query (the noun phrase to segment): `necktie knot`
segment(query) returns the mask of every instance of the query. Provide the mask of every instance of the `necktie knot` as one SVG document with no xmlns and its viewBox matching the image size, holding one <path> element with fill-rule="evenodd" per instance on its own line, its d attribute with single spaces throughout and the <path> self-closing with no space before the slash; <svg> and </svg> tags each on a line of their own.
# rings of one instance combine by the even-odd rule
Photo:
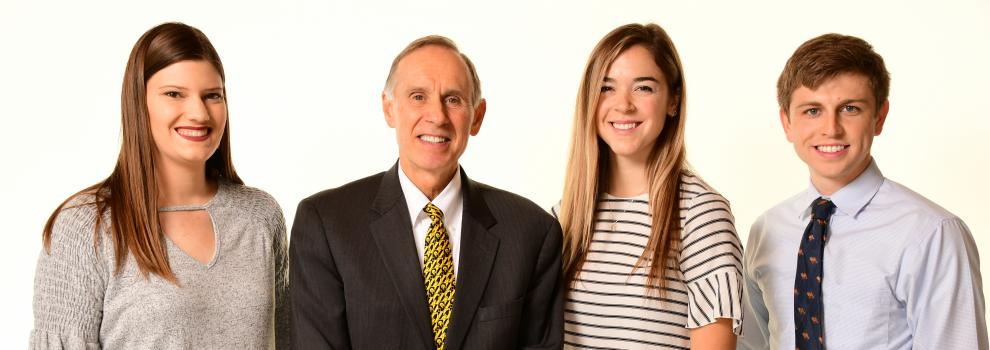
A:
<svg viewBox="0 0 990 350">
<path fill-rule="evenodd" d="M 819 197 L 813 202 L 812 207 L 812 212 L 815 219 L 828 220 L 834 211 L 836 207 L 833 202 L 825 198 Z"/>
<path fill-rule="evenodd" d="M 443 214 L 442 210 L 431 202 L 429 202 L 422 210 L 433 220 L 443 219 Z"/>
</svg>

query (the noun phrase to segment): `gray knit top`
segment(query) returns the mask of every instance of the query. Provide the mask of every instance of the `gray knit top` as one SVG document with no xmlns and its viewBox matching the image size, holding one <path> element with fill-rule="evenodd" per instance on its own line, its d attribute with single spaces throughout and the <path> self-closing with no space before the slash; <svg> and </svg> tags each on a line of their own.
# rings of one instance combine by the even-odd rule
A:
<svg viewBox="0 0 990 350">
<path fill-rule="evenodd" d="M 94 250 L 94 226 L 96 214 L 92 195 L 81 195 L 71 200 L 59 214 L 53 226 L 50 253 L 41 252 L 35 273 L 34 324 L 30 342 L 32 349 L 281 349 L 289 346 L 288 264 L 285 222 L 281 209 L 270 195 L 258 189 L 221 181 L 216 196 L 204 206 L 163 207 L 160 211 L 206 210 L 213 222 L 216 243 L 212 260 L 205 265 L 189 256 L 165 236 L 169 262 L 179 282 L 175 285 L 157 276 L 142 277 L 131 254 L 119 273 L 115 273 L 113 246 L 106 229 Z M 109 223 L 109 213 L 103 222 Z"/>
</svg>

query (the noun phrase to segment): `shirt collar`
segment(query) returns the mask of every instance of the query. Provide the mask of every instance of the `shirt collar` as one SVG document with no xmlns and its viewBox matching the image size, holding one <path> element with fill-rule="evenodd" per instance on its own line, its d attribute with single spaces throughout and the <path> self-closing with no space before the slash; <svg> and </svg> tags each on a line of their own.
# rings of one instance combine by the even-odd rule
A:
<svg viewBox="0 0 990 350">
<path fill-rule="evenodd" d="M 811 204 L 814 199 L 820 197 L 824 197 L 829 199 L 836 205 L 836 212 L 844 214 L 856 219 L 860 213 L 869 203 L 879 190 L 884 180 L 884 178 L 875 161 L 871 159 L 870 165 L 854 180 L 834 193 L 830 196 L 824 196 L 810 183 L 804 198 L 804 203 L 808 205 L 807 209 L 801 212 L 799 217 L 803 219 L 810 215 L 811 211 Z"/>
<path fill-rule="evenodd" d="M 427 204 L 431 202 L 413 183 L 399 165 L 398 169 L 400 185 L 404 195 L 409 213 L 411 222 L 415 224 L 417 218 L 420 214 L 424 214 L 423 210 Z M 458 208 L 462 205 L 461 186 L 460 168 L 458 167 L 452 179 L 436 198 L 432 201 L 445 215 Z"/>
</svg>

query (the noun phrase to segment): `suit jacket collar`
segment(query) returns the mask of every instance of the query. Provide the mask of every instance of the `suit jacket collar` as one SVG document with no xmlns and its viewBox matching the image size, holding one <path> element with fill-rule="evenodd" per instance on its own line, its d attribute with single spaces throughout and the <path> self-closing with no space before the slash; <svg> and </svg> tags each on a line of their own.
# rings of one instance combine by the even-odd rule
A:
<svg viewBox="0 0 990 350">
<path fill-rule="evenodd" d="M 434 348 L 432 329 L 423 278 L 418 259 L 405 201 L 398 176 L 398 162 L 391 169 L 385 172 L 371 208 L 378 216 L 371 221 L 369 228 L 406 312 L 427 348 Z M 461 256 L 458 270 L 451 323 L 447 331 L 447 348 L 452 349 L 460 348 L 467 334 L 487 285 L 499 244 L 499 239 L 488 230 L 497 223 L 485 201 L 484 194 L 486 186 L 471 181 L 462 168 L 461 175 L 464 203 L 464 212 L 462 220 Z"/>
</svg>

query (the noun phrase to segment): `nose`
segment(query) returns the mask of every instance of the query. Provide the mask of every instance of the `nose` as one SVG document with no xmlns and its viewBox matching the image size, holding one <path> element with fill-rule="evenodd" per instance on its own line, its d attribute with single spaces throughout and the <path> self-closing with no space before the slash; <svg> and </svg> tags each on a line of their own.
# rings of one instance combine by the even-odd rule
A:
<svg viewBox="0 0 990 350">
<path fill-rule="evenodd" d="M 187 103 L 185 107 L 185 117 L 191 121 L 200 122 L 208 121 L 211 117 L 210 112 L 206 105 L 206 101 L 202 99 L 190 98 Z"/>
<path fill-rule="evenodd" d="M 424 110 L 424 114 L 423 119 L 429 123 L 437 125 L 441 125 L 445 124 L 448 119 L 447 111 L 444 105 L 443 98 L 439 99 L 435 99 L 432 103 L 428 103 Z"/>
<path fill-rule="evenodd" d="M 615 111 L 623 114 L 627 114 L 632 113 L 636 110 L 636 106 L 632 102 L 631 96 L 628 91 L 624 91 L 616 94 L 615 107 L 614 106 Z"/>
<path fill-rule="evenodd" d="M 822 136 L 838 137 L 845 133 L 841 123 L 842 116 L 838 112 L 827 114 L 823 121 L 825 123 L 822 127 Z"/>
</svg>

